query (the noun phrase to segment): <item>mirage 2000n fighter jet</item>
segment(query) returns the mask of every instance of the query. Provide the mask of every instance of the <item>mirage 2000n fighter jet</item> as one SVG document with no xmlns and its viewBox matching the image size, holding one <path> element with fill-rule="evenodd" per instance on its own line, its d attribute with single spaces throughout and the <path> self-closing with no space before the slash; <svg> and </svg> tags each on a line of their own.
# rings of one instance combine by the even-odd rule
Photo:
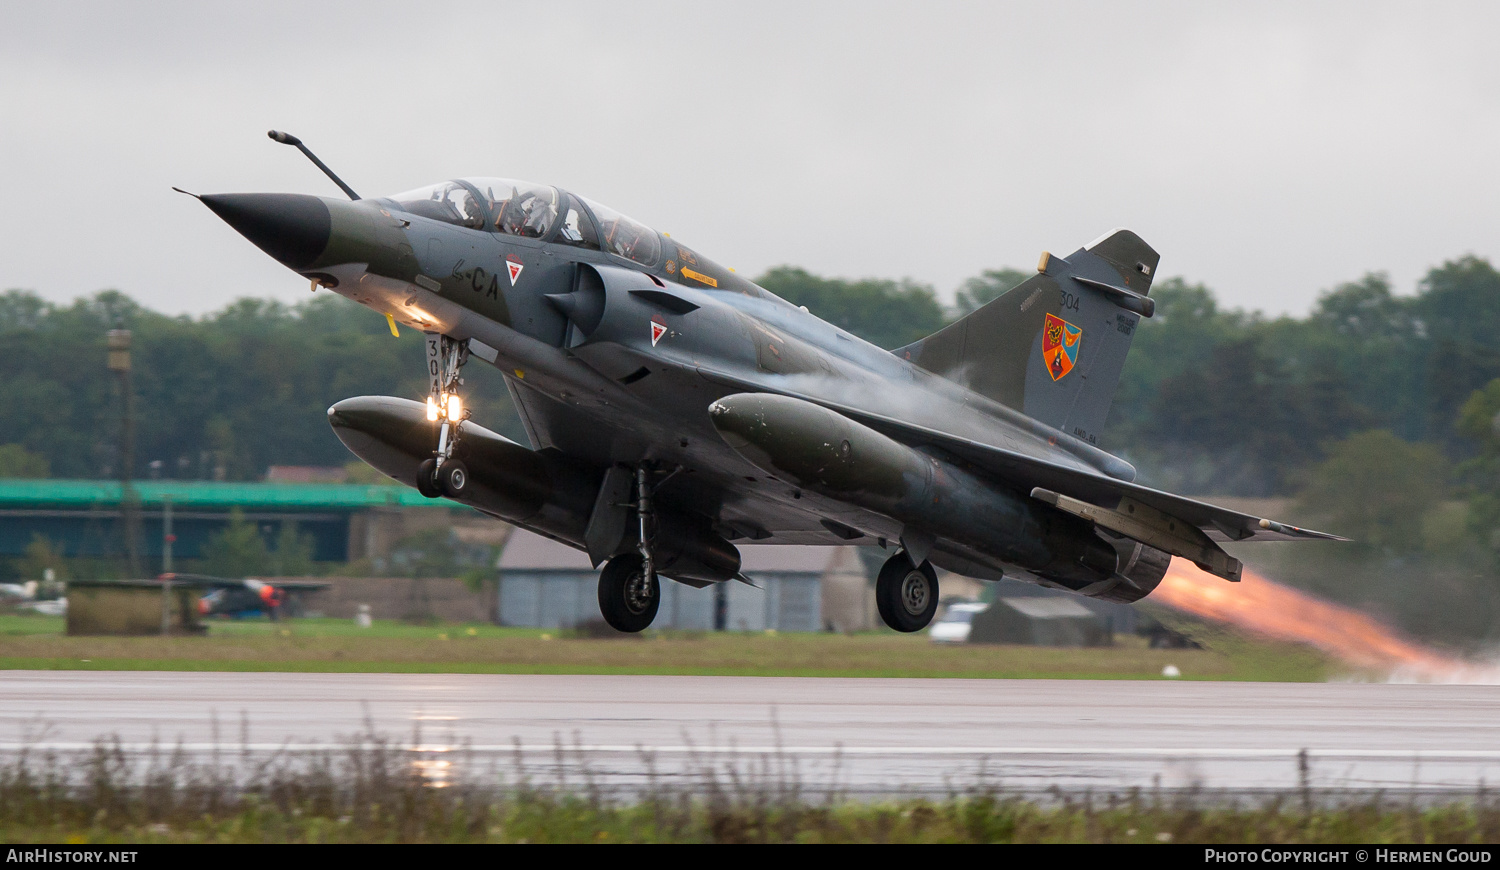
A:
<svg viewBox="0 0 1500 870">
<path fill-rule="evenodd" d="M 888 352 L 837 328 L 622 213 L 557 187 L 501 178 L 462 178 L 383 198 L 362 200 L 294 137 L 272 131 L 272 139 L 300 147 L 350 198 L 264 193 L 204 195 L 200 200 L 253 243 L 302 277 L 425 334 L 429 394 L 424 402 L 392 397 L 350 397 L 329 408 L 329 421 L 348 449 L 380 471 L 430 496 L 447 498 L 584 551 L 601 570 L 598 599 L 603 617 L 618 630 L 638 632 L 651 624 L 660 601 L 658 576 L 699 587 L 741 579 L 739 546 L 769 543 L 869 545 L 890 552 L 877 580 L 878 610 L 889 627 L 910 632 L 927 626 L 939 602 L 935 567 L 986 580 L 1011 577 L 1114 601 L 1135 602 L 1156 588 L 1174 554 L 1232 582 L 1242 570 L 1219 542 L 1333 537 L 1137 485 L 1133 466 L 1095 446 L 1135 331 L 1155 309 L 1149 294 L 1159 255 L 1133 232 L 1119 229 L 1065 256 L 1043 255 L 1036 274 L 987 305 L 921 341 Z M 502 371 L 531 444 L 523 446 L 482 427 L 462 405 L 460 371 L 476 358 Z"/>
</svg>

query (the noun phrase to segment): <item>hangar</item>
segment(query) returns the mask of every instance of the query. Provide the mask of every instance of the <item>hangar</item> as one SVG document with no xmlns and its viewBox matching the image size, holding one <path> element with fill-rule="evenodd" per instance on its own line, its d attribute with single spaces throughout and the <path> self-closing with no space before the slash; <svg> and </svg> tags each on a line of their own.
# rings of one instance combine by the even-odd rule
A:
<svg viewBox="0 0 1500 870">
<path fill-rule="evenodd" d="M 315 561 L 344 561 L 377 552 L 385 543 L 406 533 L 414 514 L 447 513 L 447 505 L 430 501 L 408 487 L 382 485 L 152 480 L 133 483 L 140 506 L 140 552 L 148 565 L 157 565 L 163 553 L 165 524 L 170 516 L 174 558 L 197 558 L 212 535 L 227 524 L 231 510 L 238 507 L 246 519 L 261 524 L 263 535 L 273 536 L 282 522 L 295 521 L 300 532 L 313 536 Z M 121 483 L 104 480 L 0 479 L 0 557 L 21 556 L 36 534 L 46 537 L 68 556 L 111 556 L 123 553 Z"/>
<path fill-rule="evenodd" d="M 760 545 L 743 548 L 743 572 L 758 585 L 752 586 L 732 581 L 699 588 L 668 581 L 662 582 L 662 600 L 655 624 L 659 628 L 700 630 L 779 631 L 861 630 L 871 626 L 873 601 L 866 601 L 869 578 L 855 547 Z M 502 625 L 574 628 L 599 619 L 596 572 L 585 553 L 519 528 L 511 536 L 499 558 L 498 620 Z"/>
</svg>

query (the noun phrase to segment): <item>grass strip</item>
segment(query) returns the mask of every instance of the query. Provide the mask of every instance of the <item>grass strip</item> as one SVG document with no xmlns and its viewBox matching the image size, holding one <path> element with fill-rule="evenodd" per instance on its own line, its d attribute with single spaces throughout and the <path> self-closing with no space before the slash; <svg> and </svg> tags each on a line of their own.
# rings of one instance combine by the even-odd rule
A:
<svg viewBox="0 0 1500 870">
<path fill-rule="evenodd" d="M 1056 648 L 1010 645 L 937 645 L 925 637 L 883 632 L 843 635 L 827 633 L 653 632 L 640 636 L 596 638 L 573 632 L 504 628 L 487 625 L 411 625 L 385 621 L 363 630 L 344 620 L 214 623 L 202 637 L 72 637 L 61 634 L 61 621 L 14 617 L 0 620 L 0 669 L 547 674 L 741 675 L 746 676 L 1110 679 L 1161 679 L 1164 667 L 1174 665 L 1185 679 L 1281 681 L 1322 681 L 1331 674 L 1328 660 L 1306 648 L 1221 635 L 1205 649 L 1150 649 L 1141 637 L 1119 636 L 1114 646 L 1097 648 Z"/>
<path fill-rule="evenodd" d="M 129 844 L 184 843 L 1159 843 L 1290 845 L 1356 843 L 1403 844 L 1488 844 L 1500 840 L 1500 807 L 1482 796 L 1435 806 L 1409 807 L 1395 801 L 1370 800 L 1305 810 L 1290 796 L 1251 807 L 1200 806 L 1183 800 L 1163 803 L 1141 798 L 1110 802 L 1075 799 L 1052 805 L 988 794 L 932 800 L 810 802 L 779 797 L 658 796 L 621 806 L 581 796 L 519 793 L 485 799 L 471 792 L 438 799 L 436 789 L 412 796 L 398 790 L 383 801 L 363 803 L 324 796 L 289 799 L 257 792 L 223 799 L 218 808 L 190 815 L 188 806 L 149 806 L 139 799 L 31 801 L 0 798 L 0 841 L 8 843 Z"/>
</svg>

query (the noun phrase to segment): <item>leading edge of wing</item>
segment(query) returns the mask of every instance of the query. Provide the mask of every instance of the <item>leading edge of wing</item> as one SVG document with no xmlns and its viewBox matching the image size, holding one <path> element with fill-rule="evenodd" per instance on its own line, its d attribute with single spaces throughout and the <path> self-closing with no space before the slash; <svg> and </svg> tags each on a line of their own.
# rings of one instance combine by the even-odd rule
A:
<svg viewBox="0 0 1500 870">
<path fill-rule="evenodd" d="M 1003 448 L 794 391 L 769 389 L 767 384 L 751 382 L 714 372 L 714 379 L 737 381 L 750 390 L 773 392 L 826 407 L 911 446 L 931 445 L 972 463 L 1027 493 L 1038 486 L 1112 509 L 1126 496 L 1198 527 L 1216 542 L 1310 540 L 1349 541 L 1343 537 L 1271 520 L 1109 477 L 1099 472 L 1070 467 Z"/>
</svg>

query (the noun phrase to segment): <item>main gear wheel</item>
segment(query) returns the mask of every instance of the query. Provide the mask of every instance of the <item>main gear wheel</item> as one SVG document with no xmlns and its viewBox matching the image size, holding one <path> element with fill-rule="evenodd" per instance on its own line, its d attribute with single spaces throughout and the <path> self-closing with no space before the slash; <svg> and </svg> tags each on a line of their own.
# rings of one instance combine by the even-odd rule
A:
<svg viewBox="0 0 1500 870">
<path fill-rule="evenodd" d="M 877 609 L 886 625 L 895 630 L 908 633 L 918 631 L 928 626 L 936 612 L 939 594 L 938 582 L 935 571 L 929 562 L 925 561 L 919 566 L 914 566 L 906 551 L 901 551 L 887 560 L 877 577 L 876 596 Z"/>
<path fill-rule="evenodd" d="M 610 560 L 601 573 L 598 588 L 598 595 L 601 614 L 610 626 L 621 632 L 637 633 L 650 626 L 658 611 L 661 596 L 659 582 L 654 573 L 648 575 L 645 570 L 645 559 L 637 553 L 624 553 Z"/>
</svg>

